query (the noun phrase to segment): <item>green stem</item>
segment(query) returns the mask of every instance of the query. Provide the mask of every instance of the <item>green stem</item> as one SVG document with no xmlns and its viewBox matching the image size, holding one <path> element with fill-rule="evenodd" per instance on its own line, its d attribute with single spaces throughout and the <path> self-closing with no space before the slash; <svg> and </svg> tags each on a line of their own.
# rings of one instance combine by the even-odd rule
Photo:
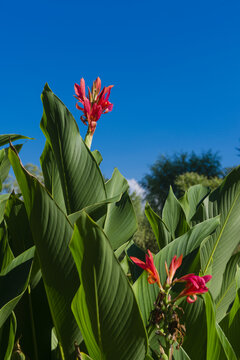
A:
<svg viewBox="0 0 240 360">
<path fill-rule="evenodd" d="M 93 133 L 88 129 L 86 136 L 84 141 L 85 141 L 86 146 L 90 149 L 91 149 L 91 146 L 93 137 Z"/>
<path fill-rule="evenodd" d="M 34 350 L 35 360 L 39 360 L 38 359 L 37 342 L 35 326 L 34 322 L 33 311 L 32 304 L 31 293 L 31 289 L 29 284 L 28 287 L 28 295 L 29 305 L 30 315 L 32 331 L 33 343 Z"/>
</svg>

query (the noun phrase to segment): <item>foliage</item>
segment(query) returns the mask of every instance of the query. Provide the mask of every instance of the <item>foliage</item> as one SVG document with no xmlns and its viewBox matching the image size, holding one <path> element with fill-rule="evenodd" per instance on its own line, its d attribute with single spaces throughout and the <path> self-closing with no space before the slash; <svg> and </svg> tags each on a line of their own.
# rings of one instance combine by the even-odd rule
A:
<svg viewBox="0 0 240 360">
<path fill-rule="evenodd" d="M 161 216 L 146 202 L 145 213 L 151 228 L 151 239 L 155 238 L 155 256 L 146 258 L 145 253 L 133 240 L 137 227 L 137 219 L 128 191 L 127 181 L 116 168 L 110 180 L 105 181 L 99 166 L 102 159 L 98 151 L 91 151 L 89 139 L 85 143 L 80 134 L 76 121 L 66 107 L 46 85 L 42 93 L 43 113 L 41 128 L 46 138 L 45 147 L 40 159 L 44 182 L 23 167 L 18 154 L 20 147 L 7 146 L 9 137 L 14 141 L 25 137 L 18 135 L 0 135 L 0 146 L 4 146 L 0 163 L 1 184 L 6 178 L 11 164 L 19 187 L 19 193 L 0 194 L 0 359 L 7 360 L 18 358 L 37 360 L 44 359 L 59 360 L 89 359 L 96 360 L 119 360 L 192 359 L 197 360 L 240 359 L 238 335 L 240 330 L 239 314 L 240 308 L 240 253 L 236 249 L 240 242 L 240 167 L 233 169 L 213 192 L 201 184 L 190 186 L 180 199 L 171 187 L 164 204 L 161 199 Z M 178 169 L 190 164 L 201 175 L 200 165 L 208 164 L 209 176 L 220 176 L 220 166 L 218 158 L 210 152 L 199 158 L 194 154 L 176 159 Z M 137 217 L 143 219 L 141 199 L 133 196 Z M 194 284 L 195 279 L 207 281 L 212 277 L 207 294 L 205 287 L 200 286 L 200 292 Z M 191 298 L 189 281 L 195 286 L 193 295 L 199 294 L 198 299 Z M 162 164 L 171 167 L 172 159 L 164 159 Z M 142 270 L 137 264 L 142 264 Z"/>
<path fill-rule="evenodd" d="M 192 172 L 187 172 L 176 177 L 175 184 L 179 190 L 183 193 L 189 189 L 190 187 L 198 184 L 202 184 L 203 186 L 208 187 L 212 190 L 216 189 L 221 183 L 224 179 L 214 176 L 216 177 L 208 178 L 207 176 L 203 175 L 199 175 L 198 173 Z"/>
<path fill-rule="evenodd" d="M 150 168 L 150 173 L 145 175 L 141 182 L 141 184 L 147 192 L 146 199 L 155 211 L 160 211 L 167 196 L 169 190 L 169 186 L 172 185 L 173 189 L 177 196 L 180 196 L 182 191 L 178 189 L 177 185 L 175 183 L 177 177 L 185 173 L 192 172 L 205 176 L 208 178 L 221 177 L 223 174 L 221 168 L 219 155 L 210 150 L 199 155 L 193 152 L 190 154 L 184 152 L 182 153 L 177 153 L 172 156 L 167 156 L 161 155 Z"/>
</svg>

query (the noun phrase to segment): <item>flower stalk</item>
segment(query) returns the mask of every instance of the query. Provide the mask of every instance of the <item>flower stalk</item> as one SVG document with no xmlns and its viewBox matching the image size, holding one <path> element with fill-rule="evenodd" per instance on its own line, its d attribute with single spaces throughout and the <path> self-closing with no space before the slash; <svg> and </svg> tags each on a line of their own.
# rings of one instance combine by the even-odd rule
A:
<svg viewBox="0 0 240 360">
<path fill-rule="evenodd" d="M 167 278 L 163 286 L 161 283 L 159 274 L 154 264 L 153 256 L 149 250 L 144 263 L 144 262 L 134 257 L 130 257 L 134 263 L 148 272 L 148 280 L 149 284 L 157 284 L 159 288 L 159 292 L 149 319 L 148 330 L 150 334 L 154 331 L 159 336 L 161 359 L 165 359 L 172 360 L 174 345 L 175 343 L 177 350 L 182 345 L 186 331 L 185 326 L 182 320 L 183 314 L 183 309 L 176 304 L 177 300 L 185 296 L 188 303 L 194 303 L 197 299 L 197 295 L 202 294 L 208 291 L 208 289 L 205 284 L 211 279 L 211 275 L 208 275 L 201 277 L 194 274 L 188 274 L 178 279 L 174 277 L 177 270 L 181 265 L 183 257 L 182 254 L 178 259 L 175 254 L 168 269 L 166 261 L 165 264 Z M 181 282 L 185 283 L 185 288 L 179 293 L 175 299 L 171 299 L 171 290 L 175 283 L 181 283 Z"/>
</svg>

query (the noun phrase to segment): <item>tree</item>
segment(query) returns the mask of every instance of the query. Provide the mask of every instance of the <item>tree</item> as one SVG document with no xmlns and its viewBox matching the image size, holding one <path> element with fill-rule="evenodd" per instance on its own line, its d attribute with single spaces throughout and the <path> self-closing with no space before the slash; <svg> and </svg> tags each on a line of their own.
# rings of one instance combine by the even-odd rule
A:
<svg viewBox="0 0 240 360">
<path fill-rule="evenodd" d="M 189 154 L 186 152 L 176 153 L 172 156 L 167 156 L 161 155 L 157 160 L 150 168 L 150 173 L 145 175 L 141 182 L 141 184 L 146 191 L 146 199 L 154 210 L 160 212 L 169 191 L 169 186 L 172 184 L 173 190 L 177 197 L 181 196 L 181 191 L 175 183 L 177 177 L 182 174 L 189 172 L 195 172 L 200 175 L 204 175 L 209 179 L 216 177 L 221 178 L 223 175 L 220 160 L 218 153 L 214 153 L 210 150 L 199 155 L 194 152 Z"/>
<path fill-rule="evenodd" d="M 188 190 L 191 186 L 199 184 L 201 184 L 204 186 L 208 187 L 212 190 L 216 189 L 221 183 L 224 179 L 214 176 L 216 177 L 208 178 L 207 176 L 203 175 L 199 175 L 198 173 L 192 172 L 187 172 L 176 177 L 175 184 L 179 190 L 183 193 Z"/>
</svg>

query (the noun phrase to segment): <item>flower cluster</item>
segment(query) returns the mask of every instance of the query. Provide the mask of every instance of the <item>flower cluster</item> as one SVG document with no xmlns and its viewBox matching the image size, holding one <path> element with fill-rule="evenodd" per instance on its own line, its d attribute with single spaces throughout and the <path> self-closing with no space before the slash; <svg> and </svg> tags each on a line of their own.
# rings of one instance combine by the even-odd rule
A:
<svg viewBox="0 0 240 360">
<path fill-rule="evenodd" d="M 75 83 L 74 87 L 76 95 L 75 98 L 79 99 L 77 105 L 76 103 L 76 108 L 82 111 L 83 115 L 80 118 L 82 122 L 86 125 L 88 125 L 89 132 L 92 136 L 96 128 L 97 122 L 103 113 L 104 114 L 109 112 L 113 109 L 113 104 L 109 102 L 109 98 L 111 89 L 114 86 L 112 85 L 105 87 L 101 90 L 101 81 L 99 77 L 93 82 L 92 90 L 88 89 L 88 96 L 86 96 L 85 91 L 85 82 L 83 77 L 80 82 L 80 85 Z M 79 102 L 82 106 L 78 105 Z"/>
<path fill-rule="evenodd" d="M 177 270 L 181 265 L 183 256 L 177 257 L 175 254 L 169 267 L 165 261 L 165 267 L 167 275 L 167 279 L 163 285 L 161 283 L 159 274 L 154 264 L 153 256 L 149 250 L 144 262 L 134 257 L 130 257 L 134 263 L 148 272 L 148 282 L 151 284 L 157 283 L 159 288 L 159 292 L 152 311 L 151 312 L 148 325 L 149 329 L 155 330 L 155 334 L 160 336 L 159 341 L 160 351 L 163 359 L 164 358 L 172 359 L 173 345 L 175 342 L 177 349 L 182 345 L 186 331 L 184 322 L 182 321 L 183 309 L 177 305 L 176 301 L 180 298 L 185 297 L 188 303 L 196 302 L 198 294 L 202 294 L 208 291 L 206 284 L 211 278 L 210 274 L 202 277 L 192 274 L 185 275 L 178 279 L 179 278 L 174 277 Z M 171 299 L 170 291 L 175 283 L 185 283 L 184 289 L 173 299 Z M 166 353 L 170 352 L 170 357 L 168 358 Z M 164 338 L 164 343 L 160 341 Z"/>
<path fill-rule="evenodd" d="M 187 302 L 191 303 L 196 302 L 198 294 L 202 294 L 208 291 L 206 284 L 211 278 L 211 275 L 206 275 L 201 277 L 194 274 L 188 274 L 178 279 L 177 278 L 173 281 L 174 276 L 177 270 L 182 264 L 182 254 L 179 258 L 175 255 L 172 260 L 169 269 L 165 261 L 165 267 L 167 275 L 166 283 L 162 286 L 160 281 L 160 277 L 158 272 L 154 264 L 153 256 L 148 249 L 148 256 L 146 253 L 146 263 L 134 257 L 130 257 L 133 262 L 145 270 L 149 273 L 148 277 L 148 281 L 150 284 L 157 283 L 161 291 L 164 292 L 178 282 L 185 282 L 186 286 L 184 289 L 177 297 L 174 301 L 182 297 L 187 297 Z"/>
</svg>

